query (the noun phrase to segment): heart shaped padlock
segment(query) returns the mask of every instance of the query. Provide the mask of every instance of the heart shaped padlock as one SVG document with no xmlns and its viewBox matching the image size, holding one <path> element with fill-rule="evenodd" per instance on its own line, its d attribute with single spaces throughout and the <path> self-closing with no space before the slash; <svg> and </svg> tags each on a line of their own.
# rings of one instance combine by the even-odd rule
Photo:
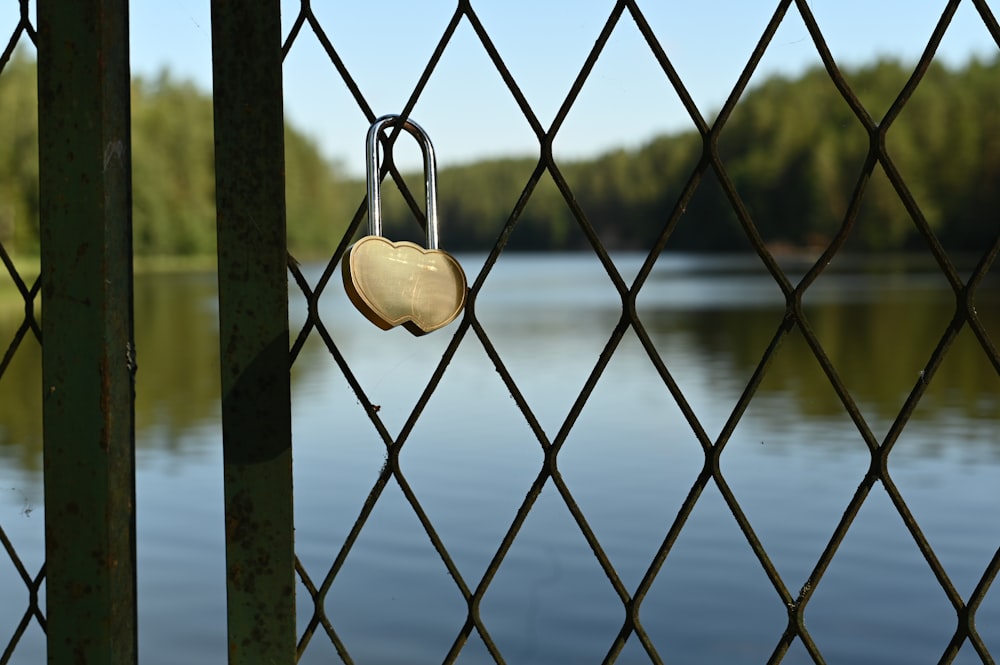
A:
<svg viewBox="0 0 1000 665">
<path fill-rule="evenodd" d="M 438 247 L 438 225 L 435 157 L 433 147 L 426 132 L 414 122 L 396 115 L 378 117 L 369 130 L 366 140 L 369 234 L 352 245 L 342 264 L 345 289 L 350 300 L 363 315 L 381 329 L 387 330 L 401 324 L 413 334 L 419 336 L 438 329 L 453 321 L 463 309 L 467 291 L 467 284 L 464 272 L 456 259 Z M 384 129 L 399 124 L 420 142 L 424 163 L 426 196 L 427 248 L 407 241 L 394 242 L 382 236 L 380 187 L 379 134 Z"/>
</svg>

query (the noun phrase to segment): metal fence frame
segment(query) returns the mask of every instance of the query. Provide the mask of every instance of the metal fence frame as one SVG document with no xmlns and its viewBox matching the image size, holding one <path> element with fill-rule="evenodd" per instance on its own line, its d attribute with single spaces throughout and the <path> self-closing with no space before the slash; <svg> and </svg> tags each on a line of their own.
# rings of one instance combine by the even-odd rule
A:
<svg viewBox="0 0 1000 665">
<path fill-rule="evenodd" d="M 7 662 L 28 624 L 36 619 L 47 635 L 49 663 L 134 663 L 137 657 L 136 614 L 133 399 L 135 362 L 132 311 L 130 84 L 127 0 L 84 0 L 72 3 L 38 0 L 36 29 L 30 19 L 27 0 L 19 0 L 20 21 L 5 49 L 0 66 L 5 65 L 22 35 L 37 45 L 38 67 L 41 276 L 28 288 L 5 250 L 0 256 L 25 301 L 25 320 L 4 358 L 4 368 L 29 329 L 42 341 L 42 362 L 45 492 L 45 565 L 33 576 L 25 570 L 5 535 L 2 543 L 27 587 L 29 601 L 23 618 L 0 659 Z M 45 298 L 45 315 L 40 327 L 33 312 L 39 294 Z M 43 615 L 39 595 L 44 582 L 46 602 Z"/>
<path fill-rule="evenodd" d="M 469 607 L 445 662 L 454 662 L 475 630 L 496 663 L 506 662 L 479 613 L 479 605 L 545 484 L 553 483 L 622 603 L 625 618 L 603 661 L 614 662 L 630 638 L 638 639 L 652 663 L 664 662 L 639 619 L 642 602 L 707 484 L 715 483 L 788 613 L 788 622 L 768 661 L 778 663 L 797 639 L 817 664 L 826 661 L 808 631 L 805 609 L 873 486 L 882 485 L 955 611 L 955 633 L 939 661 L 951 662 L 967 641 L 985 664 L 995 662 L 975 627 L 976 612 L 1000 569 L 999 549 L 967 600 L 958 593 L 893 481 L 887 459 L 957 333 L 968 326 L 998 375 L 1000 354 L 975 312 L 975 293 L 1000 252 L 1000 234 L 964 280 L 937 239 L 885 146 L 886 135 L 925 73 L 961 0 L 949 0 L 911 77 L 882 118 L 873 118 L 843 77 L 805 0 L 781 0 L 728 100 L 712 123 L 701 115 L 635 0 L 619 0 L 549 128 L 536 117 L 468 0 L 461 0 L 401 114 L 408 117 L 459 24 L 468 22 L 539 141 L 539 158 L 481 271 L 471 283 L 466 310 L 440 362 L 398 436 L 391 436 L 320 316 L 319 299 L 365 214 L 364 201 L 318 282 L 311 285 L 287 252 L 283 173 L 282 60 L 307 27 L 320 42 L 363 113 L 371 121 L 376 117 L 306 0 L 283 38 L 278 0 L 242 4 L 212 0 L 215 107 L 229 638 L 230 663 L 295 662 L 318 634 L 330 639 L 344 663 L 354 662 L 324 608 L 327 593 L 387 483 L 396 481 Z M 132 326 L 131 200 L 127 0 L 38 1 L 37 33 L 30 20 L 27 0 L 18 0 L 22 18 L 0 61 L 4 65 L 21 35 L 37 43 L 39 68 L 40 170 L 42 275 L 29 287 L 0 245 L 0 257 L 25 301 L 25 320 L 0 365 L 0 376 L 24 336 L 33 332 L 43 343 L 46 564 L 36 575 L 25 569 L 2 529 L 0 541 L 25 583 L 28 599 L 24 619 L 0 659 L 7 662 L 26 626 L 35 619 L 47 633 L 49 663 L 133 663 L 137 661 L 136 624 L 133 391 L 136 368 Z M 869 149 L 839 231 L 803 278 L 792 282 L 767 249 L 719 154 L 718 139 L 782 20 L 792 5 L 800 13 L 831 80 L 868 135 Z M 554 139 L 617 24 L 626 17 L 632 19 L 703 139 L 703 151 L 635 280 L 626 284 L 574 196 L 551 150 Z M 956 296 L 951 319 L 885 438 L 874 435 L 809 324 L 801 299 L 851 233 L 872 171 L 880 165 Z M 797 593 L 780 576 L 721 472 L 720 457 L 783 341 L 794 328 L 802 334 L 869 450 L 871 463 L 826 547 Z M 635 300 L 705 174 L 715 174 L 756 254 L 786 298 L 786 312 L 718 438 L 708 436 L 644 327 Z M 622 300 L 621 317 L 556 436 L 545 433 L 476 315 L 476 300 L 542 176 L 550 174 Z M 633 330 L 703 448 L 704 465 L 639 584 L 631 590 L 624 585 L 557 468 L 559 451 L 627 330 Z M 482 578 L 465 581 L 398 464 L 402 447 L 463 340 L 471 335 L 480 341 L 539 443 L 544 463 Z M 289 371 L 309 335 L 320 336 L 385 444 L 388 459 L 344 545 L 317 583 L 294 555 Z M 308 302 L 308 320 L 292 341 L 288 326 L 288 272 Z M 314 610 L 301 636 L 295 628 L 295 589 L 299 583 L 309 596 Z M 970 1 L 999 46 L 1000 27 L 985 0 Z M 393 165 L 389 169 L 420 219 L 420 209 Z M 40 327 L 33 309 L 40 292 L 45 298 L 45 319 Z M 44 581 L 46 612 L 38 599 Z"/>
<path fill-rule="evenodd" d="M 283 116 L 279 2 L 236 3 L 212 0 L 212 25 L 214 72 L 220 321 L 230 663 L 293 662 L 295 641 L 294 568 L 294 534 L 293 530 L 287 266 L 287 240 L 285 230 Z"/>
</svg>

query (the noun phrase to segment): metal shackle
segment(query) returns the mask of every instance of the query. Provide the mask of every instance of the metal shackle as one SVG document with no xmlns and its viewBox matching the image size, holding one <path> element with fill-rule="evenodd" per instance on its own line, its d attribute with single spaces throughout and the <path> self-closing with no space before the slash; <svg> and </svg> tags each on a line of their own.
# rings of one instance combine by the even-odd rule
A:
<svg viewBox="0 0 1000 665">
<path fill-rule="evenodd" d="M 408 132 L 419 142 L 424 162 L 426 201 L 426 237 L 427 249 L 438 249 L 438 226 L 436 164 L 434 149 L 427 133 L 416 123 L 411 120 L 402 118 L 398 115 L 386 115 L 378 118 L 371 126 L 368 132 L 366 142 L 367 158 L 367 191 L 369 226 L 369 235 L 382 236 L 380 186 L 379 135 L 384 128 L 399 125 L 402 121 L 402 128 Z"/>
</svg>

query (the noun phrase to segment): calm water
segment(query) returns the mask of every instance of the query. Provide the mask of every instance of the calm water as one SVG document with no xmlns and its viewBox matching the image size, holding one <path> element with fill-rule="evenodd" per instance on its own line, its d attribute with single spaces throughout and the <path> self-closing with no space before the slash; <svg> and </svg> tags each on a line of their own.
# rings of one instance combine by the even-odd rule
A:
<svg viewBox="0 0 1000 665">
<path fill-rule="evenodd" d="M 225 662 L 225 600 L 217 332 L 214 275 L 139 277 L 136 282 L 139 365 L 137 405 L 140 656 L 144 664 Z M 869 465 L 867 448 L 798 331 L 786 340 L 721 457 L 723 474 L 793 596 L 806 580 Z M 698 440 L 633 332 L 628 332 L 569 433 L 558 460 L 563 478 L 628 590 L 637 587 L 703 465 Z M 540 469 L 543 451 L 475 335 L 469 334 L 402 449 L 402 471 L 469 587 L 476 587 Z M 1000 381 L 968 329 L 956 340 L 890 457 L 891 474 L 958 592 L 968 598 L 1000 543 Z M 875 486 L 806 609 L 807 627 L 829 663 L 936 663 L 955 630 L 955 613 L 882 487 Z M 718 436 L 783 315 L 782 293 L 755 262 L 730 258 L 669 256 L 662 259 L 638 300 L 639 312 L 659 352 L 709 438 Z M 594 257 L 511 257 L 497 264 L 477 305 L 477 315 L 547 436 L 555 439 L 620 315 L 620 300 Z M 713 482 L 704 491 L 641 608 L 641 621 L 664 661 L 680 663 L 765 663 L 786 625 L 786 611 Z M 481 617 L 508 663 L 599 663 L 622 625 L 623 607 L 551 481 L 544 488 L 482 602 Z M 440 663 L 465 621 L 466 605 L 398 485 L 389 483 L 331 589 L 325 610 L 356 663 Z M 922 270 L 903 271 L 882 263 L 877 270 L 847 264 L 820 278 L 804 299 L 813 328 L 877 438 L 884 436 L 946 326 L 954 304 L 943 278 Z M 324 578 L 385 461 L 384 446 L 337 366 L 314 333 L 293 367 L 297 554 L 315 582 Z M 379 332 L 351 309 L 335 276 L 321 301 L 321 315 L 391 434 L 400 432 L 456 326 L 417 340 L 404 331 Z M 29 340 L 0 382 L 0 521 L 33 576 L 41 564 L 43 515 L 40 463 L 39 347 Z M 25 612 L 26 594 L 12 565 L 0 555 L 0 647 Z M 978 612 L 977 628 L 996 658 L 1000 653 L 1000 591 L 993 589 Z M 995 342 L 1000 338 L 1000 286 L 994 277 L 980 291 L 977 308 Z M 45 638 L 33 624 L 11 662 L 41 663 Z M 328 639 L 318 633 L 301 662 L 339 662 Z M 458 662 L 491 662 L 475 632 Z M 633 637 L 618 662 L 650 662 Z M 0 346 L 5 347 L 17 322 L 0 316 Z M 293 329 L 301 326 L 305 303 L 292 292 Z M 641 262 L 622 255 L 618 267 L 630 281 Z M 812 662 L 797 642 L 783 662 Z M 300 624 L 308 622 L 312 607 L 300 588 Z M 982 662 L 967 644 L 955 662 Z M 464 256 L 467 271 L 474 277 L 483 259 Z"/>
</svg>

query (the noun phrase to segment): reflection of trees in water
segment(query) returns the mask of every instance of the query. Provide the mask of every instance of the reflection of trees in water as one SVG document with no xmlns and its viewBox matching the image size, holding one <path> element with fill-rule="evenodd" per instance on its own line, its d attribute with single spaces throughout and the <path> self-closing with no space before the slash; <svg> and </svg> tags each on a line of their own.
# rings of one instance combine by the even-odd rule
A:
<svg viewBox="0 0 1000 665">
<path fill-rule="evenodd" d="M 882 293 L 871 292 L 865 298 L 817 299 L 811 304 L 808 292 L 803 303 L 809 323 L 835 369 L 878 436 L 891 424 L 916 382 L 954 314 L 954 301 L 947 291 L 914 288 Z M 783 318 L 784 308 L 780 307 L 640 311 L 640 316 L 662 348 L 671 336 L 680 334 L 698 354 L 713 361 L 703 365 L 728 383 L 737 375 L 747 382 Z M 966 326 L 952 344 L 915 411 L 913 420 L 928 421 L 950 414 L 966 420 L 970 428 L 1000 421 L 1000 380 L 974 334 Z M 794 414 L 820 418 L 845 416 L 845 409 L 797 326 L 785 339 L 767 371 L 758 395 L 762 398 L 772 394 L 791 401 L 787 408 Z M 987 330 L 1000 330 L 1000 293 L 980 293 L 978 313 Z"/>
<path fill-rule="evenodd" d="M 805 295 L 805 310 L 811 327 L 877 436 L 884 434 L 915 383 L 952 316 L 955 304 L 941 278 L 925 289 L 917 282 L 869 282 L 823 276 Z M 214 274 L 138 275 L 135 280 L 137 355 L 136 425 L 138 446 L 178 449 L 185 440 L 182 434 L 203 423 L 216 423 L 219 406 L 219 355 L 215 278 Z M 678 358 L 667 349 L 682 349 L 687 355 L 684 364 L 703 374 L 726 394 L 742 389 L 778 327 L 784 311 L 773 282 L 767 292 L 778 297 L 751 303 L 715 293 L 724 303 L 674 303 L 668 307 L 646 306 L 640 297 L 639 314 L 669 366 L 676 369 Z M 1000 419 L 1000 380 L 975 337 L 966 327 L 949 350 L 913 416 L 916 422 L 948 421 L 971 432 L 993 428 Z M 41 461 L 41 349 L 32 335 L 27 335 L 0 381 L 0 456 L 25 469 L 39 470 Z M 756 400 L 760 403 L 780 403 L 790 418 L 836 419 L 848 423 L 843 407 L 797 328 L 785 340 L 767 372 Z M 987 281 L 976 298 L 979 317 L 996 342 L 1000 334 L 1000 290 Z M 293 366 L 292 384 L 308 381 L 325 364 L 311 359 L 327 353 L 320 343 L 309 343 Z M 617 313 L 591 310 L 585 302 L 569 320 L 561 312 L 549 311 L 564 327 L 588 327 L 587 316 L 605 316 L 612 326 Z M 536 330 L 523 330 L 525 317 L 511 317 L 528 343 L 543 335 L 566 334 L 565 345 L 574 338 L 562 328 L 546 328 L 542 309 Z M 21 320 L 19 312 L 0 316 L 0 345 L 5 349 Z M 676 289 L 693 289 L 698 278 L 680 274 Z M 995 436 L 976 436 L 999 445 Z M 490 334 L 503 332 L 495 325 Z M 503 306 L 519 307 L 513 300 Z"/>
<path fill-rule="evenodd" d="M 135 414 L 138 447 L 158 446 L 177 451 L 184 441 L 183 433 L 206 422 L 215 422 L 218 417 L 220 396 L 219 349 L 215 274 L 136 275 L 134 284 L 137 363 Z M 33 336 L 27 335 L 0 380 L 0 454 L 22 468 L 36 470 L 41 468 L 42 437 L 41 370 L 41 348 Z M 0 319 L 0 339 L 5 349 L 21 320 L 13 315 Z M 293 381 L 307 375 L 309 362 L 299 362 Z"/>
<path fill-rule="evenodd" d="M 212 273 L 170 275 L 140 275 L 135 278 L 135 320 L 137 363 L 135 412 L 137 439 L 140 445 L 153 441 L 170 449 L 177 449 L 183 441 L 182 432 L 216 416 L 220 397 L 219 348 L 216 296 L 217 282 Z M 155 427 L 163 427 L 167 430 L 164 436 L 144 437 L 143 432 Z"/>
<path fill-rule="evenodd" d="M 41 348 L 35 336 L 29 331 L 23 338 L 0 379 L 0 464 L 10 459 L 19 467 L 32 471 L 40 471 L 42 443 L 41 438 L 42 423 L 41 400 Z M 23 307 L 0 311 L 0 353 L 5 353 L 24 317 Z"/>
</svg>

